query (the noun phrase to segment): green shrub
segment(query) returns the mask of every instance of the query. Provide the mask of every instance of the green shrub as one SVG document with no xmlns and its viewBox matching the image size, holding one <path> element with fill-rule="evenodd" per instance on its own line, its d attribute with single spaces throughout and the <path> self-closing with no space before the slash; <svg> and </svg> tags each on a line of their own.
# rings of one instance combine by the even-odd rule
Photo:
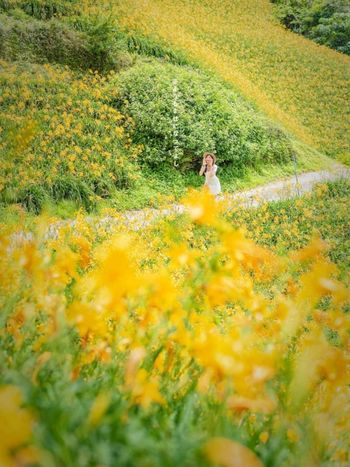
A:
<svg viewBox="0 0 350 467">
<path fill-rule="evenodd" d="M 27 210 L 36 214 L 39 214 L 48 199 L 47 192 L 44 186 L 36 184 L 32 184 L 21 190 L 17 198 L 17 202 L 22 204 Z"/>
<path fill-rule="evenodd" d="M 181 169 L 197 167 L 204 151 L 214 151 L 219 156 L 220 164 L 230 164 L 239 173 L 247 166 L 257 166 L 263 164 L 289 161 L 293 155 L 291 141 L 285 133 L 264 118 L 226 85 L 211 77 L 194 69 L 140 60 L 140 63 L 118 75 L 111 85 L 115 88 L 112 104 L 123 113 L 130 116 L 135 123 L 133 141 L 144 146 L 141 156 L 143 161 L 153 168 L 159 168 L 174 163 L 175 145 Z M 174 91 L 177 95 L 177 106 L 174 110 Z M 178 92 L 174 90 L 174 79 L 176 79 Z"/>
<path fill-rule="evenodd" d="M 87 42 L 86 47 L 90 58 L 88 67 L 104 72 L 108 71 L 112 69 L 117 70 L 131 65 L 133 61 L 128 51 L 127 39 L 125 33 L 122 33 L 116 21 L 108 16 L 104 16 L 98 17 L 94 16 L 76 15 L 65 20 L 77 31 L 83 34 L 87 37 Z"/>
<path fill-rule="evenodd" d="M 68 65 L 71 67 L 85 67 L 87 63 L 91 61 L 89 55 L 86 44 L 88 40 L 83 35 L 73 30 L 70 30 L 67 26 L 56 20 L 45 22 L 33 19 L 22 21 L 0 15 L 0 53 L 1 57 L 7 60 L 12 61 L 18 60 L 41 63 L 58 63 Z"/>
<path fill-rule="evenodd" d="M 163 59 L 170 62 L 175 64 L 182 65 L 190 64 L 190 62 L 183 52 L 175 50 L 162 43 L 160 39 L 157 39 L 132 32 L 126 34 L 127 47 L 130 52 L 140 55 L 154 57 L 159 59 Z"/>
</svg>

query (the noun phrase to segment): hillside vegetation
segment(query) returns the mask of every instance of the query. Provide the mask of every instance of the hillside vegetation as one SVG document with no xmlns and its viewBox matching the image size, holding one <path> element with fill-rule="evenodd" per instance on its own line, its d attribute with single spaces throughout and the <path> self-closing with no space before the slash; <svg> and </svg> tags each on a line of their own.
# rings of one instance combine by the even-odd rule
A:
<svg viewBox="0 0 350 467">
<path fill-rule="evenodd" d="M 220 2 L 213 0 L 157 0 L 146 3 L 140 0 L 126 0 L 113 3 L 113 8 L 106 4 L 126 27 L 162 38 L 174 46 L 187 51 L 189 55 L 217 73 L 255 103 L 274 120 L 278 121 L 300 139 L 342 161 L 349 161 L 349 107 L 344 104 L 350 100 L 350 57 L 316 44 L 283 28 L 273 14 L 273 5 L 267 0 L 224 0 Z"/>
<path fill-rule="evenodd" d="M 269 467 L 344 467 L 349 465 L 350 395 L 349 180 L 316 186 L 312 193 L 285 201 L 246 207 L 233 195 L 215 199 L 207 189 L 187 189 L 204 183 L 197 173 L 205 150 L 215 151 L 219 158 L 219 176 L 225 191 L 306 168 L 320 168 L 334 161 L 322 152 L 346 160 L 346 104 L 349 58 L 306 41 L 273 23 L 270 6 L 266 1 L 156 0 L 81 3 L 76 0 L 0 0 L 0 467 L 176 467 L 180 466 Z M 119 212 L 131 208 L 169 204 L 171 193 L 186 209 L 165 211 Z"/>
<path fill-rule="evenodd" d="M 154 3 L 141 14 L 136 3 L 83 5 L 74 1 L 15 0 L 0 2 L 1 112 L 1 203 L 20 203 L 36 213 L 49 203 L 68 200 L 91 211 L 104 200 L 119 209 L 140 207 L 155 202 L 157 194 L 181 196 L 187 186 L 198 186 L 201 182 L 197 174 L 203 151 L 215 151 L 220 158 L 221 178 L 225 190 L 233 189 L 237 181 L 254 173 L 266 173 L 267 178 L 281 172 L 290 173 L 298 160 L 299 169 L 325 163 L 308 132 L 293 115 L 282 110 L 257 87 L 250 84 L 246 74 L 238 73 L 231 55 L 218 55 L 218 40 L 226 50 L 234 37 L 227 34 L 223 43 L 219 31 L 214 41 L 210 18 L 215 23 L 221 10 L 211 11 L 209 2 L 202 5 L 193 17 L 187 3 L 181 3 L 181 19 L 174 24 L 172 37 L 165 26 L 176 5 L 169 2 Z M 159 34 L 155 34 L 151 16 L 159 17 Z M 247 30 L 246 43 L 252 41 Z M 245 12 L 255 18 L 253 10 Z M 333 92 L 342 93 L 332 85 Z M 197 24 L 189 23 L 196 17 Z M 333 134 L 334 146 L 337 137 Z"/>
<path fill-rule="evenodd" d="M 326 45 L 350 56 L 350 3 L 346 0 L 272 0 L 276 5 L 276 12 L 277 16 L 284 25 L 293 31 L 311 39 L 320 44 Z"/>
</svg>

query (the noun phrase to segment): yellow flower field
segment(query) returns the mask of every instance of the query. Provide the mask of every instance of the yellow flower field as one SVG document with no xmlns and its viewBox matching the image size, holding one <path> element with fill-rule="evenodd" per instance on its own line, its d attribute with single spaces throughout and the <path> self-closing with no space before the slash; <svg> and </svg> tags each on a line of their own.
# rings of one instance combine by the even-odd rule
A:
<svg viewBox="0 0 350 467">
<path fill-rule="evenodd" d="M 29 65 L 22 63 L 9 63 L 2 60 L 0 78 L 3 88 L 0 98 L 0 103 L 3 109 L 0 121 L 2 136 L 0 147 L 2 158 L 0 165 L 0 187 L 3 202 L 21 202 L 31 209 L 31 189 L 33 193 L 33 202 L 41 197 L 34 191 L 43 186 L 42 191 L 51 191 L 56 199 L 69 198 L 74 199 L 87 208 L 116 189 L 130 186 L 138 176 L 136 167 L 133 163 L 137 157 L 138 146 L 131 148 L 126 128 L 132 126 L 132 122 L 105 102 L 108 94 L 105 88 L 106 78 L 92 71 L 84 75 L 77 75 L 67 68 L 64 69 L 50 65 Z M 33 210 L 40 211 L 41 206 L 37 200 L 38 206 L 34 205 Z"/>
<path fill-rule="evenodd" d="M 345 211 L 334 212 L 334 203 L 345 208 L 349 198 L 349 183 L 338 187 L 321 186 L 313 195 L 279 206 L 265 205 L 255 211 L 235 210 L 225 204 L 216 204 L 207 191 L 191 192 L 184 201 L 188 209 L 187 213 L 158 221 L 137 232 L 123 225 L 93 227 L 81 215 L 73 225 L 62 225 L 55 237 L 45 237 L 47 219 L 39 218 L 31 238 L 13 237 L 13 229 L 6 224 L 1 225 L 1 361 L 0 414 L 3 420 L 10 416 L 14 427 L 3 423 L 0 454 L 2 465 L 203 465 L 247 466 L 278 465 L 346 465 L 349 426 L 349 296 L 347 259 L 338 256 L 347 246 L 342 228 Z M 270 230 L 274 237 L 269 240 L 253 228 L 262 228 L 272 222 L 282 230 Z M 297 248 L 284 244 L 285 232 L 293 226 L 291 241 L 300 242 Z M 313 233 L 308 222 L 321 225 Z M 258 243 L 253 240 L 254 232 L 261 238 Z M 307 210 L 306 217 L 303 221 L 300 214 Z"/>
</svg>

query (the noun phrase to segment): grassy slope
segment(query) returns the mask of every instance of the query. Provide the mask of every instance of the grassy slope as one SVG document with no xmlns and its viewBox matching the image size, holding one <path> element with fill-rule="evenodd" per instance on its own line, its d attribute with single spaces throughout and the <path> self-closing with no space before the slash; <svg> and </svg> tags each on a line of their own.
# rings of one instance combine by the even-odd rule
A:
<svg viewBox="0 0 350 467">
<path fill-rule="evenodd" d="M 316 44 L 283 28 L 273 17 L 272 7 L 268 0 L 222 0 L 155 0 L 146 3 L 141 0 L 122 0 L 108 6 L 125 27 L 162 38 L 177 48 L 186 49 L 189 55 L 230 82 L 269 116 L 280 123 L 302 141 L 344 162 L 350 162 L 349 129 L 349 110 L 345 104 L 350 99 L 350 58 L 325 47 Z"/>
</svg>

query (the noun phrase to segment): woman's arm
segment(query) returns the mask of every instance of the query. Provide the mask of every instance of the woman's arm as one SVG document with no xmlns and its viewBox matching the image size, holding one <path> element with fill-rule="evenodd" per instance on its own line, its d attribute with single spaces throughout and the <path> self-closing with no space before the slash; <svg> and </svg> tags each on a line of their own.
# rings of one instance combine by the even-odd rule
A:
<svg viewBox="0 0 350 467">
<path fill-rule="evenodd" d="M 199 172 L 199 174 L 201 177 L 204 173 L 206 169 L 206 165 L 204 161 L 203 162 L 201 168 Z"/>
</svg>

